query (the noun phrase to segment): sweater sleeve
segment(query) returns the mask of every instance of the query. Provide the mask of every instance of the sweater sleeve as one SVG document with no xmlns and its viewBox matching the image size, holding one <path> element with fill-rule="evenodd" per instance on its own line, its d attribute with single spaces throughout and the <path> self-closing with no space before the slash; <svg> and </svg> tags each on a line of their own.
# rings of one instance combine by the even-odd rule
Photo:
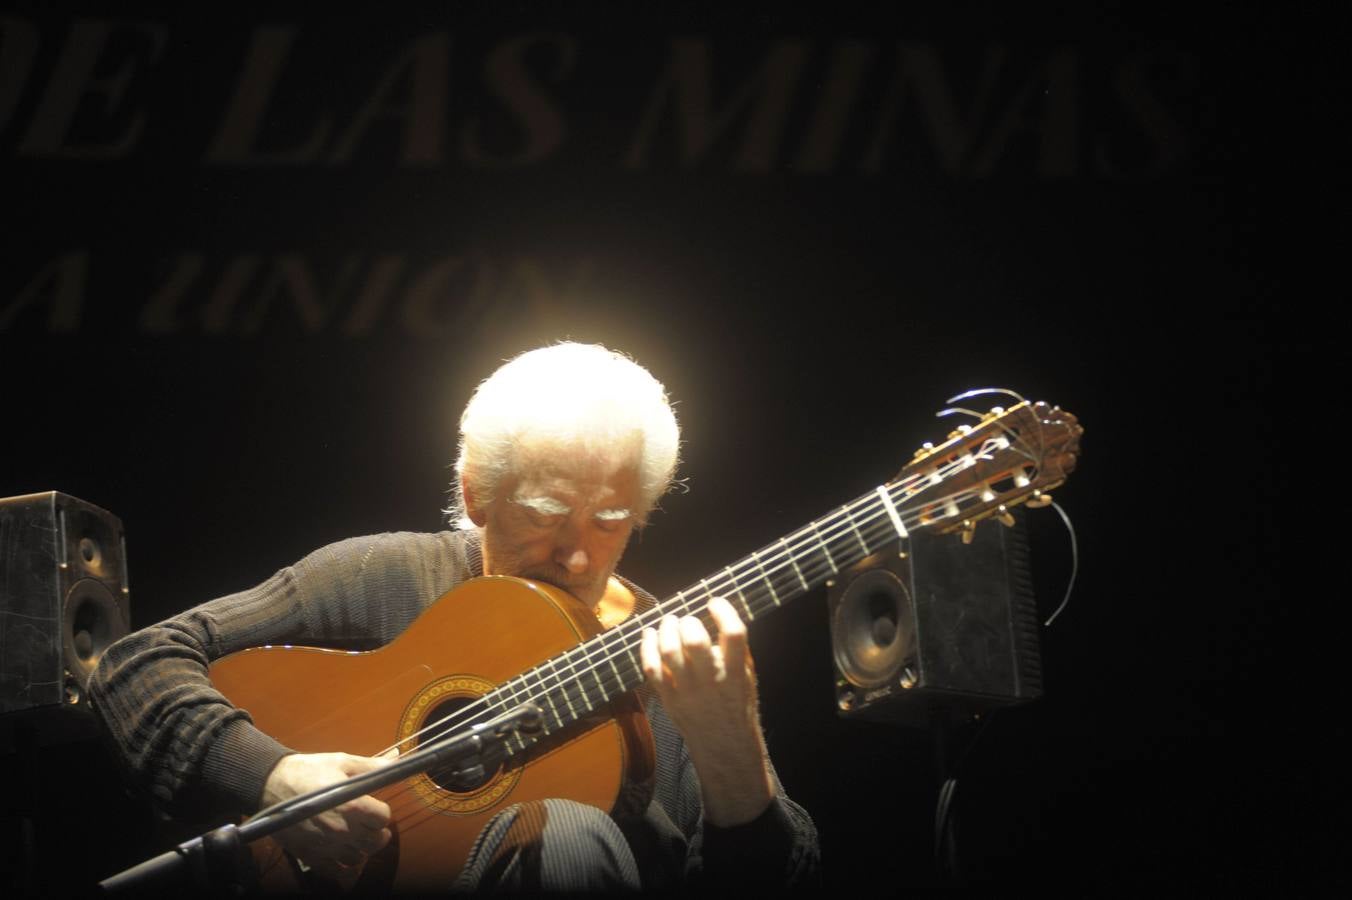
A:
<svg viewBox="0 0 1352 900">
<path fill-rule="evenodd" d="M 234 707 L 209 683 L 209 663 L 229 653 L 263 644 L 298 643 L 368 648 L 388 642 L 448 585 L 464 577 L 464 557 L 441 535 L 380 535 L 348 540 L 322 548 L 251 589 L 214 600 L 121 639 L 106 651 L 88 685 L 94 709 L 132 784 L 150 794 L 173 815 L 195 821 L 256 811 L 268 773 L 289 750 L 254 726 L 247 712 Z"/>
<path fill-rule="evenodd" d="M 646 818 L 650 829 L 660 834 L 668 830 L 681 836 L 679 840 L 645 842 L 668 850 L 636 848 L 641 864 L 654 871 L 673 861 L 682 874 L 675 876 L 687 886 L 705 886 L 719 891 L 735 887 L 759 888 L 776 892 L 788 888 L 819 887 L 819 841 L 815 824 L 806 810 L 789 797 L 770 763 L 777 796 L 756 820 L 728 828 L 711 825 L 704 820 L 701 783 L 683 738 L 653 691 L 641 687 L 655 744 L 657 764 L 652 805 Z M 638 612 L 654 607 L 656 599 L 628 580 L 638 599 Z M 645 872 L 645 888 L 667 889 L 676 885 L 663 883 L 649 885 Z M 684 859 L 663 859 L 679 853 Z"/>
<path fill-rule="evenodd" d="M 807 811 L 788 797 L 771 765 L 777 792 L 767 809 L 757 818 L 744 824 L 725 828 L 711 825 L 700 816 L 697 832 L 691 843 L 692 876 L 697 882 L 720 888 L 741 887 L 775 890 L 817 886 L 819 875 L 819 847 L 816 827 Z M 700 783 L 687 753 L 682 761 L 690 769 L 681 780 L 698 794 Z"/>
<path fill-rule="evenodd" d="M 722 828 L 704 822 L 701 845 L 703 877 L 708 883 L 723 886 L 744 885 L 771 888 L 817 886 L 819 855 L 816 827 L 806 811 L 786 795 L 781 787 L 769 806 L 756 820 L 734 827 Z"/>
</svg>

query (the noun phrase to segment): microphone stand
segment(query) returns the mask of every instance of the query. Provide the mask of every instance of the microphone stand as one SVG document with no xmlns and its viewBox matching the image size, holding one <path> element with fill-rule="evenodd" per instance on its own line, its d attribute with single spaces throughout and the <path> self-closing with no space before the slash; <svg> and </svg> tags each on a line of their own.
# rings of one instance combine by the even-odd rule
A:
<svg viewBox="0 0 1352 900">
<path fill-rule="evenodd" d="M 473 726 L 447 738 L 436 740 L 382 767 L 281 802 L 259 812 L 243 825 L 227 824 L 185 842 L 170 850 L 101 881 L 98 886 L 110 893 L 147 890 L 190 875 L 200 888 L 222 887 L 227 894 L 241 895 L 245 888 L 242 870 L 243 846 L 346 802 L 441 764 L 453 764 L 455 775 L 473 771 L 515 732 L 532 733 L 540 728 L 541 711 L 534 703 L 524 703 L 487 722 Z"/>
</svg>

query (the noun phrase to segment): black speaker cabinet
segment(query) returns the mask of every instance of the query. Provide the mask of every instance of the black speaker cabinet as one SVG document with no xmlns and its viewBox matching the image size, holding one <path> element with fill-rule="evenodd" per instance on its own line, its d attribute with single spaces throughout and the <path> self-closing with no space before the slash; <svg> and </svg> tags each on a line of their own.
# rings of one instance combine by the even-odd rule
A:
<svg viewBox="0 0 1352 900">
<path fill-rule="evenodd" d="M 1031 583 L 1026 535 L 1022 518 L 1011 529 L 991 520 L 980 524 L 969 545 L 957 534 L 920 533 L 886 551 L 867 558 L 829 583 L 828 598 L 839 715 L 926 727 L 937 713 L 965 718 L 990 708 L 1033 699 L 1042 693 L 1037 611 Z"/>
<path fill-rule="evenodd" d="M 0 499 L 0 719 L 27 710 L 86 708 L 85 685 L 103 651 L 129 630 L 129 598 L 123 528 L 118 517 L 90 503 L 55 491 Z"/>
</svg>

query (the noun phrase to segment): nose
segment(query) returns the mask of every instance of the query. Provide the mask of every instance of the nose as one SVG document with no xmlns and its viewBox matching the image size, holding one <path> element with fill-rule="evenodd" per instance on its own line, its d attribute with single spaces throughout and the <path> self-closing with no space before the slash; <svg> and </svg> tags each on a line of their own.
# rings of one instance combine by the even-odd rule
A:
<svg viewBox="0 0 1352 900">
<path fill-rule="evenodd" d="M 577 575 L 585 574 L 588 568 L 589 560 L 585 551 L 579 547 L 568 549 L 561 549 L 556 556 L 556 561 L 567 569 L 570 574 Z"/>
<path fill-rule="evenodd" d="M 583 530 L 569 521 L 557 534 L 554 556 L 555 563 L 564 567 L 572 576 L 585 574 L 589 566 L 589 558 L 583 542 Z"/>
</svg>

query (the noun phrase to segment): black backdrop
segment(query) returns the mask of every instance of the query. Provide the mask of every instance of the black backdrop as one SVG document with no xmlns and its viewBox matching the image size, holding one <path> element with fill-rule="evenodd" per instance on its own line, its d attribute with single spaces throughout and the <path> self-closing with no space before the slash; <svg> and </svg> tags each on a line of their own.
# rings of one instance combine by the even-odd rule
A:
<svg viewBox="0 0 1352 900">
<path fill-rule="evenodd" d="M 136 627 L 257 581 L 323 543 L 360 533 L 440 528 L 458 413 L 475 383 L 508 355 L 559 338 L 595 341 L 630 352 L 667 383 L 684 425 L 686 491 L 668 497 L 622 568 L 656 593 L 675 589 L 883 480 L 944 427 L 930 418 L 948 396 L 976 386 L 1005 385 L 1077 412 L 1087 429 L 1081 468 L 1059 494 L 1079 533 L 1080 578 L 1067 613 L 1043 634 L 1047 697 L 992 718 L 966 760 L 956 803 L 961 876 L 981 887 L 1326 884 L 1338 879 L 1346 790 L 1333 765 L 1344 716 L 1322 698 L 1334 580 L 1320 539 L 1334 532 L 1336 467 L 1299 464 L 1337 451 L 1321 422 L 1336 374 L 1336 310 L 1320 302 L 1315 272 L 1334 244 L 1305 231 L 1338 186 L 1316 129 L 1338 114 L 1318 37 L 1330 24 L 1208 6 L 1186 15 L 1102 4 L 966 5 L 923 15 L 838 5 L 813 13 L 672 5 L 641 17 L 621 4 L 433 4 L 342 18 L 289 9 L 250 14 L 38 4 L 0 10 L 0 145 L 8 235 L 0 282 L 0 497 L 56 488 L 113 510 L 125 522 Z M 930 834 L 936 786 L 929 733 L 835 718 L 825 602 L 809 596 L 753 632 L 768 740 L 784 783 L 818 820 L 829 886 L 937 887 Z M 10 846 L 11 885 L 32 859 L 64 861 L 41 877 L 82 887 L 154 849 L 143 806 L 117 791 L 97 745 L 51 754 L 35 776 L 52 808 L 80 810 Z M 1044 613 L 1058 604 L 1070 567 L 1064 529 L 1049 510 L 1033 520 L 1035 572 Z M 1294 515 L 1308 537 L 1282 538 Z"/>
</svg>

